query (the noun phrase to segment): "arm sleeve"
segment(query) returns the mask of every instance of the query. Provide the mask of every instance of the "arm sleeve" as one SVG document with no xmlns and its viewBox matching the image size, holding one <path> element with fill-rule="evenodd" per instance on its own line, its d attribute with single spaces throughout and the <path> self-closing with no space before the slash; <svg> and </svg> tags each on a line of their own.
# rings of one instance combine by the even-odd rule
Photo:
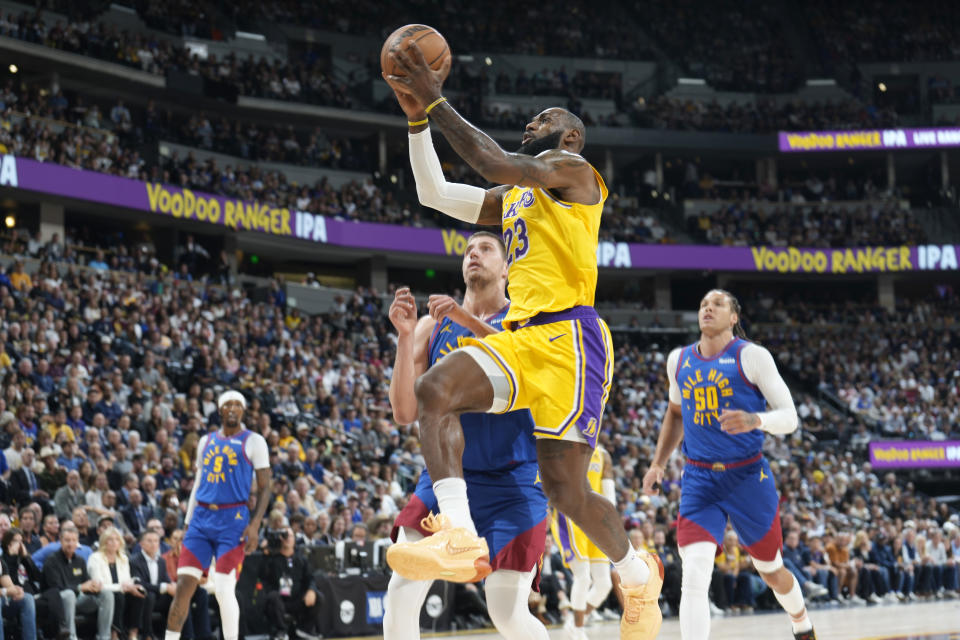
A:
<svg viewBox="0 0 960 640">
<path fill-rule="evenodd" d="M 421 204 L 435 209 L 451 217 L 470 223 L 477 223 L 486 194 L 484 189 L 469 185 L 446 182 L 433 144 L 429 126 L 420 132 L 408 134 L 410 160 L 415 180 L 419 200 Z"/>
<path fill-rule="evenodd" d="M 682 400 L 681 392 L 677 380 L 677 369 L 679 365 L 679 359 L 682 350 L 678 348 L 671 351 L 667 359 L 666 367 L 669 387 L 668 398 L 670 402 L 679 405 L 681 404 Z"/>
<path fill-rule="evenodd" d="M 602 495 L 605 498 L 615 506 L 617 505 L 615 480 L 609 478 L 601 480 Z"/>
<path fill-rule="evenodd" d="M 246 439 L 245 452 L 256 470 L 269 468 L 269 453 L 267 444 L 264 438 L 260 434 L 254 433 Z"/>
<path fill-rule="evenodd" d="M 750 382 L 758 387 L 771 410 L 757 414 L 761 420 L 761 429 L 772 434 L 789 434 L 798 428 L 798 415 L 789 389 L 779 373 L 772 356 L 768 350 L 756 344 L 749 344 L 741 351 L 741 362 L 745 375 Z"/>
</svg>

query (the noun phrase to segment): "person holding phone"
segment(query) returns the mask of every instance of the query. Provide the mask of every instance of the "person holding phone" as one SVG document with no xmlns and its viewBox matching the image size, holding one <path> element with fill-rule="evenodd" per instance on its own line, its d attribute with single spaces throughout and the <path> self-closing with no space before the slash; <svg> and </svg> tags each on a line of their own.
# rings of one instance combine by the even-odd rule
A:
<svg viewBox="0 0 960 640">
<path fill-rule="evenodd" d="M 100 534 L 98 550 L 91 555 L 88 561 L 87 568 L 91 578 L 100 582 L 103 590 L 114 593 L 113 629 L 121 639 L 138 640 L 146 591 L 145 587 L 131 577 L 130 564 L 125 549 L 123 536 L 117 528 L 110 526 Z"/>
</svg>

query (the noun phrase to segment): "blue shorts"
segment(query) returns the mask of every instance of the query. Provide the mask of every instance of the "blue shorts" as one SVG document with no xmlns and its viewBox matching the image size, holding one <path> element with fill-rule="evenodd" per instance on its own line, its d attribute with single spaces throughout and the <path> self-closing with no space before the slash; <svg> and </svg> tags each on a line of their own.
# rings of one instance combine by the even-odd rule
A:
<svg viewBox="0 0 960 640">
<path fill-rule="evenodd" d="M 504 569 L 527 572 L 537 565 L 543 553 L 548 522 L 547 515 L 547 500 L 538 479 L 538 465 L 534 462 L 521 465 L 509 471 L 489 472 L 464 471 L 471 514 L 479 534 L 488 541 L 492 570 Z M 399 527 L 413 527 L 425 535 L 430 535 L 420 527 L 420 520 L 431 512 L 437 513 L 439 509 L 429 474 L 423 470 L 414 493 L 407 505 L 397 516 L 391 537 L 396 540 Z"/>
<path fill-rule="evenodd" d="M 243 532 L 249 522 L 249 511 L 246 505 L 213 510 L 197 505 L 187 529 L 178 563 L 178 568 L 191 567 L 205 572 L 209 569 L 212 559 L 216 557 L 216 572 L 226 574 L 236 569 L 239 574 L 244 556 L 244 548 Z"/>
<path fill-rule="evenodd" d="M 707 541 L 722 544 L 728 518 L 743 545 L 752 557 L 764 561 L 773 561 L 783 545 L 779 514 L 779 498 L 771 469 L 766 459 L 762 458 L 755 463 L 723 471 L 716 471 L 687 464 L 684 469 L 678 521 L 678 546 L 682 547 L 697 542 Z"/>
</svg>

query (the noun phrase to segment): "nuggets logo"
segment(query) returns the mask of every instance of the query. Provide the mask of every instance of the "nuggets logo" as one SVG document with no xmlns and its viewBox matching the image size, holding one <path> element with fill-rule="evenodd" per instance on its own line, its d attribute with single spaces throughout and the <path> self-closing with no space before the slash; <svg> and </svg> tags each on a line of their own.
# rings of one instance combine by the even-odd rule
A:
<svg viewBox="0 0 960 640">
<path fill-rule="evenodd" d="M 207 449 L 204 454 L 203 465 L 206 482 L 216 483 L 226 481 L 226 470 L 224 469 L 225 461 L 228 468 L 237 466 L 238 462 L 238 457 L 236 452 L 229 446 L 225 446 L 215 445 Z M 232 468 L 228 470 L 232 473 Z"/>
<path fill-rule="evenodd" d="M 702 369 L 696 369 L 688 374 L 683 381 L 682 397 L 685 402 L 683 407 L 687 409 L 693 408 L 693 423 L 704 426 L 708 425 L 719 424 L 720 404 L 721 398 L 728 398 L 733 396 L 734 392 L 729 379 L 721 372 L 712 367 L 704 378 Z M 729 402 L 725 402 L 724 407 L 729 406 Z M 689 403 L 692 398 L 693 406 Z"/>
</svg>

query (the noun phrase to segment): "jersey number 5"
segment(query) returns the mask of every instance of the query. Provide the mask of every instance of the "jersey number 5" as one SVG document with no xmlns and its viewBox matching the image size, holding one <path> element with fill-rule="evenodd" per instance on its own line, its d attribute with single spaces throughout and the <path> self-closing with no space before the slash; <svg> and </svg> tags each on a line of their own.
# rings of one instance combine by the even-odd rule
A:
<svg viewBox="0 0 960 640">
<path fill-rule="evenodd" d="M 523 218 L 516 218 L 513 227 L 505 229 L 503 233 L 503 238 L 506 249 L 507 261 L 508 266 L 525 256 L 528 252 L 529 248 L 529 239 L 526 224 Z M 514 250 L 513 243 L 516 239 L 516 247 Z"/>
</svg>

